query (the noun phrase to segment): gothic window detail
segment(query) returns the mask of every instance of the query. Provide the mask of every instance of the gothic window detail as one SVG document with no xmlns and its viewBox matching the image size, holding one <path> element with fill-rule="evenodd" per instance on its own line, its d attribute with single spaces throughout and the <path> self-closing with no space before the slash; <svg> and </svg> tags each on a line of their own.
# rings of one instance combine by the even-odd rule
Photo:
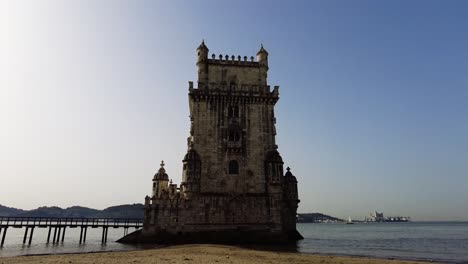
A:
<svg viewBox="0 0 468 264">
<path fill-rule="evenodd" d="M 232 159 L 229 163 L 229 174 L 231 175 L 235 175 L 239 174 L 239 166 L 237 161 L 233 160 Z"/>
<path fill-rule="evenodd" d="M 283 173 L 283 162 L 281 157 L 278 152 L 275 149 L 274 151 L 270 151 L 266 156 L 265 164 L 265 168 L 267 177 L 267 180 L 273 183 L 279 183 L 282 175 Z"/>
<path fill-rule="evenodd" d="M 229 133 L 228 140 L 231 142 L 239 142 L 240 140 L 240 132 L 236 130 L 230 130 Z"/>
<path fill-rule="evenodd" d="M 229 106 L 228 113 L 228 117 L 234 117 L 238 118 L 239 116 L 239 107 L 237 106 Z"/>
</svg>

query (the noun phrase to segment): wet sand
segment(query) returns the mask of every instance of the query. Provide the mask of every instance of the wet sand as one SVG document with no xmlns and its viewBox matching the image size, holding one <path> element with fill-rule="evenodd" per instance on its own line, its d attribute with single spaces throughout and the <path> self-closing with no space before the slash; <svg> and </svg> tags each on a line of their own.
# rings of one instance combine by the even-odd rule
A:
<svg viewBox="0 0 468 264">
<path fill-rule="evenodd" d="M 97 263 L 107 263 L 111 264 L 130 263 L 171 263 L 175 264 L 184 263 L 216 264 L 220 263 L 241 264 L 286 263 L 290 264 L 301 263 L 319 263 L 342 264 L 346 263 L 355 264 L 362 264 L 375 263 L 379 264 L 422 263 L 428 262 L 418 262 L 397 260 L 377 259 L 357 257 L 329 256 L 309 254 L 255 250 L 242 248 L 233 246 L 211 245 L 182 245 L 156 249 L 135 251 L 73 254 L 50 255 L 36 256 L 23 256 L 8 258 L 0 258 L 0 264 L 20 263 Z"/>
</svg>

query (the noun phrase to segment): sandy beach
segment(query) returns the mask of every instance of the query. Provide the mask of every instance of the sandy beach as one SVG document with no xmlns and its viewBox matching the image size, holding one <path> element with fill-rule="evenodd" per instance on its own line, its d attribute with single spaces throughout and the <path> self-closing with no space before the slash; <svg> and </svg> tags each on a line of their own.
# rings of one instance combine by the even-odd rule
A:
<svg viewBox="0 0 468 264">
<path fill-rule="evenodd" d="M 126 263 L 171 263 L 175 264 L 182 263 L 218 263 L 245 264 L 250 263 L 254 264 L 267 263 L 324 263 L 337 264 L 346 263 L 355 264 L 378 263 L 376 264 L 425 263 L 420 262 L 352 257 L 330 256 L 296 253 L 266 251 L 246 249 L 233 246 L 211 245 L 182 245 L 158 249 L 134 251 L 97 253 L 77 254 L 48 255 L 38 256 L 24 256 L 0 259 L 0 264 L 19 263 L 96 263 L 109 263 L 113 264 Z"/>
</svg>

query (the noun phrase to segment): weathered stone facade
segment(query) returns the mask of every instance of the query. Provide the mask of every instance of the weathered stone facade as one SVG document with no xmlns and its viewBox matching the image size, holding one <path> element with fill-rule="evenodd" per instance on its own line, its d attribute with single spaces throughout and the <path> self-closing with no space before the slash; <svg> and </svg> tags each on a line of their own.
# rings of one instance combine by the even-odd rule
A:
<svg viewBox="0 0 468 264">
<path fill-rule="evenodd" d="M 145 217 L 143 230 L 137 234 L 129 235 L 127 241 L 131 240 L 161 242 L 270 242 L 274 243 L 292 241 L 302 238 L 296 230 L 296 213 L 299 202 L 296 179 L 289 170 L 283 176 L 283 161 L 277 150 L 274 107 L 279 98 L 279 87 L 270 88 L 267 84 L 268 54 L 263 45 L 257 55 L 257 59 L 244 57 L 214 56 L 208 58 L 208 49 L 203 42 L 197 50 L 198 87 L 194 87 L 193 82 L 189 82 L 190 126 L 190 135 L 188 139 L 188 150 L 183 160 L 183 173 L 180 187 L 170 182 L 163 163 L 153 179 L 153 194 L 145 198 Z"/>
</svg>

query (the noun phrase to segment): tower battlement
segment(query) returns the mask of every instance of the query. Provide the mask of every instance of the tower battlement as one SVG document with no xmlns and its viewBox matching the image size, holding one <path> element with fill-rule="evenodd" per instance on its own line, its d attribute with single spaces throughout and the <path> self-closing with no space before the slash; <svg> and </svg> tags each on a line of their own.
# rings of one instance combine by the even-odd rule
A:
<svg viewBox="0 0 468 264">
<path fill-rule="evenodd" d="M 222 90 L 231 89 L 231 87 L 238 87 L 235 91 L 249 90 L 262 92 L 266 92 L 267 83 L 268 63 L 268 52 L 264 49 L 262 45 L 256 56 L 256 61 L 252 55 L 249 60 L 247 56 L 233 55 L 219 55 L 211 54 L 211 60 L 208 56 L 209 49 L 203 42 L 197 49 L 197 53 L 198 83 L 198 87 L 204 89 L 216 90 L 217 89 Z M 259 90 L 255 87 L 261 87 Z"/>
<path fill-rule="evenodd" d="M 249 58 L 246 56 L 241 57 L 239 54 L 237 57 L 233 55 L 230 56 L 226 54 L 226 55 L 219 54 L 217 57 L 214 53 L 211 55 L 211 59 L 208 59 L 207 62 L 211 64 L 217 64 L 228 65 L 239 66 L 258 67 L 260 66 L 259 62 L 255 60 L 253 56 L 249 56 L 251 57 Z"/>
</svg>

